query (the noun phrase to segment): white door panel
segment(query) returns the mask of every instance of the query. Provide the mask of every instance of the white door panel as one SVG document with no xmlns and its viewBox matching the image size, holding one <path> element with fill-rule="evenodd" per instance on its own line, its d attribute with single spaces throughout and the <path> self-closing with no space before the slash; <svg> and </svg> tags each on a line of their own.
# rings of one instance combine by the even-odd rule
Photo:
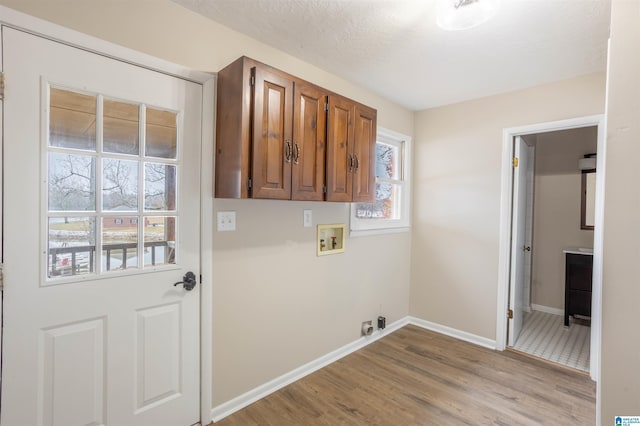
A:
<svg viewBox="0 0 640 426">
<path fill-rule="evenodd" d="M 6 87 L 4 109 L 4 177 L 5 181 L 4 236 L 5 276 L 1 424 L 6 425 L 189 425 L 199 421 L 199 285 L 189 292 L 175 285 L 189 270 L 199 276 L 200 166 L 202 86 L 5 27 L 2 40 Z M 71 147 L 51 147 L 49 141 L 50 88 L 89 94 L 97 99 L 95 151 L 80 156 L 94 159 L 93 173 L 107 177 L 107 162 L 132 165 L 132 180 L 137 179 L 137 210 L 124 213 L 101 208 L 107 192 L 106 183 L 94 184 L 95 209 L 69 213 L 74 219 L 67 225 L 63 212 L 48 210 L 52 182 L 51 155 L 75 156 Z M 134 154 L 102 153 L 104 125 L 114 117 L 103 115 L 109 100 L 133 104 L 140 112 L 140 146 L 152 139 L 152 113 L 166 111 L 175 117 L 177 153 L 174 158 L 149 159 L 142 148 Z M 169 214 L 146 209 L 151 183 L 146 174 L 152 162 L 160 163 L 160 170 L 175 170 L 175 205 L 167 207 Z M 85 254 L 75 256 L 65 242 L 54 263 L 49 238 L 60 232 L 51 223 L 64 221 L 66 229 L 90 223 L 94 229 L 80 231 L 96 237 Z M 136 238 L 128 257 L 123 249 L 114 250 L 115 256 L 105 254 L 124 217 L 131 222 L 128 231 Z M 171 253 L 171 261 L 150 264 L 152 231 L 166 228 L 161 254 Z M 126 260 L 139 263 L 137 268 L 124 268 Z M 105 256 L 111 261 L 110 271 L 106 269 Z M 64 236 L 77 231 L 64 230 Z M 48 261 L 57 267 L 53 273 Z"/>
<path fill-rule="evenodd" d="M 527 201 L 530 196 L 527 182 L 529 166 L 528 147 L 522 138 L 518 136 L 514 142 L 514 157 L 518 159 L 518 166 L 514 169 L 513 184 L 512 236 L 511 260 L 510 298 L 509 305 L 513 313 L 508 325 L 508 345 L 513 346 L 521 332 L 524 318 L 525 298 L 525 284 L 526 270 L 525 266 L 531 255 L 531 244 L 526 240 L 527 230 L 527 217 L 532 215 L 527 212 L 527 208 L 531 208 L 531 204 Z"/>
</svg>

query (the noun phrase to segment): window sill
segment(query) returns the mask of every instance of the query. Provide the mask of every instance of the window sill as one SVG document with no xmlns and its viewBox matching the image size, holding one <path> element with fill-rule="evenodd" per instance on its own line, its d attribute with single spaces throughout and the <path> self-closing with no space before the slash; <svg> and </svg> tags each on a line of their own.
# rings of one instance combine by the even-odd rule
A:
<svg viewBox="0 0 640 426">
<path fill-rule="evenodd" d="M 387 228 L 359 230 L 350 230 L 350 237 L 363 237 L 375 235 L 393 234 L 400 233 L 407 233 L 412 229 L 409 227 L 397 227 L 395 228 Z"/>
</svg>

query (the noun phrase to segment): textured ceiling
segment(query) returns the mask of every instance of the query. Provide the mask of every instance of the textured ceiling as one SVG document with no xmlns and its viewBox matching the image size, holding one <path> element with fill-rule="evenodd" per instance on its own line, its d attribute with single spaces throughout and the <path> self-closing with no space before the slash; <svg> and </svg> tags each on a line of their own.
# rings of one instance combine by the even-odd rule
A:
<svg viewBox="0 0 640 426">
<path fill-rule="evenodd" d="M 503 0 L 498 14 L 487 23 L 471 29 L 454 32 L 443 31 L 435 24 L 435 0 L 172 0 L 219 23 L 257 39 L 327 71 L 368 88 L 412 110 L 419 110 L 514 90 L 600 71 L 605 71 L 611 0 Z"/>
</svg>

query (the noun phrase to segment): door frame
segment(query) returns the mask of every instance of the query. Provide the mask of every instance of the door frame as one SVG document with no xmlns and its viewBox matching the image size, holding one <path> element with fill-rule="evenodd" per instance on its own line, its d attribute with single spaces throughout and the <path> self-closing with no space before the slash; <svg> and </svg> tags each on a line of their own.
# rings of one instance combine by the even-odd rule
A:
<svg viewBox="0 0 640 426">
<path fill-rule="evenodd" d="M 604 114 L 595 115 L 522 126 L 503 129 L 501 188 L 498 277 L 496 335 L 496 350 L 505 350 L 507 341 L 507 315 L 509 298 L 511 243 L 512 192 L 513 186 L 512 174 L 513 140 L 515 136 L 597 126 L 597 152 L 596 199 L 593 264 L 592 311 L 590 347 L 590 375 L 593 381 L 599 382 L 600 376 L 602 289 L 604 194 L 606 146 L 606 118 Z"/>
<path fill-rule="evenodd" d="M 201 209 L 200 218 L 200 270 L 202 275 L 200 297 L 200 421 L 207 425 L 211 420 L 212 400 L 212 339 L 213 231 L 213 224 L 210 219 L 213 215 L 213 179 L 215 96 L 216 76 L 205 72 L 195 71 L 181 65 L 176 64 L 63 27 L 0 5 L 0 25 L 24 31 L 57 42 L 82 49 L 96 54 L 196 83 L 202 86 L 203 99 L 201 125 L 201 150 L 200 203 Z M 0 100 L 0 114 L 5 104 Z M 0 296 L 0 315 L 2 312 L 2 300 Z M 0 343 L 3 336 L 0 329 Z M 0 42 L 0 55 L 3 49 Z"/>
</svg>

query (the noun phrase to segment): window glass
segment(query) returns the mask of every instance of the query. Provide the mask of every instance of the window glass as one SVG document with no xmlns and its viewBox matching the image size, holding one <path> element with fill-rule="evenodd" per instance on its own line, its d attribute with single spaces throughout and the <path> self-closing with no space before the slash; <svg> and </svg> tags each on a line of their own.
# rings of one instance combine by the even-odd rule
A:
<svg viewBox="0 0 640 426">
<path fill-rule="evenodd" d="M 103 105 L 103 150 L 106 152 L 135 155 L 139 155 L 139 105 L 105 99 Z"/>
<path fill-rule="evenodd" d="M 45 159 L 46 227 L 47 278 L 53 280 L 85 274 L 104 274 L 116 271 L 136 270 L 177 263 L 176 235 L 179 213 L 177 209 L 177 185 L 180 168 L 177 160 L 178 144 L 178 113 L 147 107 L 143 104 L 112 99 L 101 94 L 90 94 L 52 87 L 49 90 L 49 136 Z"/>
<path fill-rule="evenodd" d="M 373 231 L 378 232 L 388 232 L 408 229 L 409 225 L 410 206 L 409 193 L 410 195 L 409 163 L 408 159 L 411 151 L 411 138 L 379 127 L 377 133 L 375 174 L 376 172 L 376 200 L 372 203 L 353 203 L 351 209 L 351 227 L 352 235 Z"/>
<path fill-rule="evenodd" d="M 95 187 L 96 159 L 92 156 L 68 153 L 50 152 L 48 156 L 48 206 L 50 211 L 95 211 Z"/>
<path fill-rule="evenodd" d="M 138 207 L 138 161 L 121 160 L 105 158 L 103 162 L 103 187 L 102 191 L 103 197 L 103 210 L 110 211 L 116 210 L 121 211 L 137 211 Z"/>
<path fill-rule="evenodd" d="M 95 268 L 95 218 L 83 216 L 67 216 L 65 217 L 53 217 L 48 219 L 48 245 L 47 274 L 49 278 L 73 275 L 83 275 L 94 272 Z"/>
<path fill-rule="evenodd" d="M 177 151 L 177 114 L 170 111 L 164 111 L 152 108 L 146 108 L 146 144 L 145 155 L 151 157 L 175 159 Z"/>
<path fill-rule="evenodd" d="M 50 93 L 49 126 L 49 146 L 96 151 L 96 113 L 97 97 L 93 95 L 88 95 L 58 88 L 51 88 Z"/>
<path fill-rule="evenodd" d="M 376 178 L 400 179 L 400 159 L 399 155 L 400 151 L 399 146 L 378 142 L 376 145 Z"/>
<path fill-rule="evenodd" d="M 145 254 L 144 256 L 145 266 L 151 266 L 175 263 L 175 246 L 176 220 L 176 216 L 149 216 L 145 218 L 144 237 Z"/>
<path fill-rule="evenodd" d="M 379 181 L 376 185 L 376 201 L 373 203 L 358 203 L 356 209 L 356 217 L 362 219 L 380 219 L 384 220 L 389 219 L 397 219 L 399 211 L 399 200 L 400 185 L 391 183 L 381 183 Z"/>
<path fill-rule="evenodd" d="M 144 192 L 145 204 L 144 206 L 145 210 L 175 210 L 176 180 L 176 166 L 158 163 L 145 163 L 145 174 L 144 181 L 145 187 Z"/>
<path fill-rule="evenodd" d="M 110 217 L 102 217 L 102 270 L 106 272 L 117 270 L 124 270 L 138 267 L 138 257 L 137 246 L 138 236 L 137 217 Z"/>
</svg>

